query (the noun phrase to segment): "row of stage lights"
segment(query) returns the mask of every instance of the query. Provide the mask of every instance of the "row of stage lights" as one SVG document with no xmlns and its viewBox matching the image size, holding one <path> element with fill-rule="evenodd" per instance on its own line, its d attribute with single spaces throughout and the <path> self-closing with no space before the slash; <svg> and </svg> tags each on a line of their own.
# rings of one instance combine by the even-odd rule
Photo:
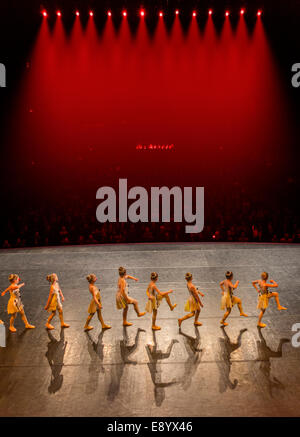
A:
<svg viewBox="0 0 300 437">
<path fill-rule="evenodd" d="M 142 18 L 143 17 L 147 14 L 146 13 L 144 9 L 140 10 L 139 14 Z M 244 8 L 240 9 L 240 15 L 242 15 L 246 14 L 246 10 Z M 122 10 L 122 16 L 126 18 L 128 14 L 126 10 Z M 45 10 L 43 10 L 42 13 L 43 17 L 47 17 L 49 13 Z M 262 10 L 259 9 L 256 14 L 259 18 L 262 14 Z M 225 17 L 229 17 L 230 15 L 230 11 L 226 9 L 225 13 Z M 164 12 L 163 11 L 159 11 L 158 16 L 159 14 L 159 18 L 164 16 Z M 213 15 L 213 11 L 214 10 L 210 9 L 208 11 L 208 15 L 211 16 Z M 57 16 L 60 17 L 62 16 L 62 12 L 58 10 L 56 13 Z M 106 12 L 108 17 L 112 17 L 112 13 L 110 10 Z M 91 17 L 95 16 L 93 11 L 89 11 L 89 16 Z M 193 11 L 191 16 L 196 17 L 197 15 L 197 11 Z M 80 16 L 80 12 L 77 10 L 76 12 L 75 10 L 75 14 L 78 18 Z M 175 10 L 175 15 L 179 15 L 180 14 L 179 10 Z"/>
</svg>

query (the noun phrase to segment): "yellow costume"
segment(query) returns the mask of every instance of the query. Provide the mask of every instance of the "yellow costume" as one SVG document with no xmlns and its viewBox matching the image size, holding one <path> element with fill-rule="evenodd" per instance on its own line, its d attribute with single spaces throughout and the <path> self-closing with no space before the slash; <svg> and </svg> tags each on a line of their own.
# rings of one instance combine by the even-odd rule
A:
<svg viewBox="0 0 300 437">
<path fill-rule="evenodd" d="M 267 287 L 263 286 L 262 286 L 261 282 L 258 283 L 260 290 L 260 291 L 258 299 L 258 303 L 257 308 L 265 310 L 268 307 L 269 303 L 269 299 L 271 295 L 271 293 L 269 292 Z"/>
<path fill-rule="evenodd" d="M 223 296 L 222 294 L 221 303 L 221 308 L 222 310 L 226 310 L 227 308 L 231 308 L 230 309 L 237 303 L 237 299 L 236 298 L 233 294 L 233 289 L 228 283 L 226 279 L 224 283 L 225 289 Z"/>
<path fill-rule="evenodd" d="M 51 301 L 49 307 L 47 311 L 49 312 L 53 312 L 57 310 L 62 310 L 62 306 L 59 293 L 59 289 L 57 288 L 55 288 L 52 295 Z"/>
<path fill-rule="evenodd" d="M 122 295 L 120 290 L 118 290 L 116 296 L 116 303 L 117 309 L 125 309 L 127 305 L 127 303 L 124 296 Z M 125 282 L 126 286 L 125 287 L 125 293 L 127 296 L 128 290 L 128 285 L 126 281 Z"/>
<path fill-rule="evenodd" d="M 196 310 L 200 311 L 200 304 L 198 300 L 196 300 L 190 289 L 187 284 L 187 287 L 190 294 L 190 296 L 185 305 L 184 309 L 185 311 L 190 313 L 191 312 L 198 311 Z"/>
<path fill-rule="evenodd" d="M 20 290 L 18 289 L 14 289 L 16 290 L 10 290 L 10 298 L 8 302 L 7 309 L 8 314 L 14 314 L 20 312 L 24 308 L 22 303 L 20 295 Z"/>
<path fill-rule="evenodd" d="M 94 299 L 93 297 L 88 308 L 88 313 L 90 314 L 94 314 L 99 308 L 96 304 Z M 96 294 L 96 297 L 97 299 L 100 303 L 101 305 L 101 298 L 100 291 L 99 288 Z"/>
<path fill-rule="evenodd" d="M 151 313 L 154 311 L 152 310 L 157 310 L 163 298 L 164 297 L 159 294 L 157 294 L 154 288 L 152 288 L 148 287 L 148 290 L 149 294 L 155 297 L 155 299 L 148 299 L 145 309 L 147 312 Z"/>
</svg>

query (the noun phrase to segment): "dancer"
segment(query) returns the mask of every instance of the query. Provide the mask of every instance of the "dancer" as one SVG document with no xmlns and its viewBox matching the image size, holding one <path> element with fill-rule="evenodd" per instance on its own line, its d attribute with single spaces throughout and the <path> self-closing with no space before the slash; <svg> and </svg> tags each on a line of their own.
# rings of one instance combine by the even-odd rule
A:
<svg viewBox="0 0 300 437">
<path fill-rule="evenodd" d="M 248 315 L 243 312 L 241 299 L 233 295 L 233 291 L 238 287 L 239 281 L 237 280 L 235 284 L 232 283 L 233 273 L 228 270 L 225 275 L 226 279 L 221 282 L 220 285 L 222 292 L 221 309 L 226 311 L 221 321 L 220 320 L 221 325 L 225 326 L 229 325 L 225 321 L 231 312 L 232 307 L 237 303 L 240 312 L 240 316 L 248 317 Z"/>
<path fill-rule="evenodd" d="M 187 282 L 187 287 L 190 294 L 190 296 L 186 303 L 184 310 L 189 313 L 183 317 L 177 320 L 180 328 L 183 321 L 192 317 L 195 316 L 194 325 L 197 326 L 202 326 L 202 323 L 198 321 L 199 315 L 200 315 L 201 307 L 203 307 L 203 305 L 200 299 L 199 294 L 203 297 L 205 295 L 195 287 L 192 283 L 192 278 L 193 280 L 192 274 L 188 272 L 187 274 L 186 272 L 185 278 Z"/>
<path fill-rule="evenodd" d="M 280 305 L 278 292 L 269 292 L 268 288 L 275 288 L 279 286 L 274 280 L 270 279 L 269 283 L 265 282 L 268 280 L 268 273 L 264 271 L 261 275 L 261 279 L 259 280 L 252 281 L 252 284 L 259 294 L 259 296 L 257 308 L 261 310 L 259 317 L 257 326 L 261 328 L 267 327 L 265 326 L 267 325 L 261 322 L 263 316 L 269 304 L 269 299 L 274 297 L 276 301 L 278 310 L 285 310 L 288 309 Z"/>
<path fill-rule="evenodd" d="M 158 274 L 152 271 L 150 279 L 151 281 L 148 286 L 147 291 L 148 301 L 145 308 L 148 313 L 153 313 L 152 320 L 152 330 L 160 330 L 161 328 L 156 325 L 157 310 L 163 298 L 165 298 L 172 312 L 177 305 L 177 304 L 172 305 L 169 295 L 174 290 L 170 290 L 166 292 L 162 292 L 157 288 L 156 283 L 158 279 Z"/>
<path fill-rule="evenodd" d="M 54 328 L 50 323 L 56 313 L 56 309 L 58 311 L 61 324 L 61 328 L 67 328 L 71 325 L 65 323 L 63 317 L 63 310 L 61 301 L 64 302 L 64 297 L 61 290 L 59 286 L 57 274 L 53 273 L 54 274 L 47 275 L 46 279 L 51 283 L 50 291 L 48 300 L 45 309 L 52 314 L 49 317 L 45 326 L 48 330 L 53 330 Z"/>
<path fill-rule="evenodd" d="M 10 294 L 10 298 L 8 302 L 7 309 L 8 314 L 11 314 L 9 330 L 12 332 L 16 332 L 16 328 L 14 326 L 14 322 L 18 313 L 20 313 L 22 319 L 25 325 L 25 329 L 33 329 L 36 327 L 30 324 L 27 319 L 24 311 L 24 307 L 22 303 L 20 294 L 20 290 L 26 283 L 20 283 L 20 277 L 16 274 L 10 274 L 8 278 L 11 284 L 7 289 L 3 291 L 1 295 L 4 296 L 9 290 Z"/>
<path fill-rule="evenodd" d="M 138 282 L 138 279 L 132 276 L 126 274 L 126 269 L 120 266 L 119 271 L 118 290 L 116 296 L 116 305 L 118 309 L 123 309 L 123 326 L 130 326 L 133 324 L 127 321 L 128 305 L 133 304 L 135 310 L 138 317 L 144 316 L 147 312 L 140 312 L 138 306 L 138 301 L 128 296 L 128 285 L 125 279 L 131 279 Z"/>
<path fill-rule="evenodd" d="M 89 325 L 89 323 L 93 317 L 97 310 L 98 318 L 102 326 L 102 329 L 109 329 L 112 327 L 110 326 L 105 324 L 104 320 L 103 320 L 101 311 L 102 307 L 100 291 L 95 285 L 97 278 L 94 274 L 89 274 L 86 278 L 89 283 L 89 290 L 92 296 L 92 299 L 89 306 L 88 311 L 89 315 L 86 321 L 84 328 L 85 332 L 93 329 L 93 327 Z"/>
</svg>

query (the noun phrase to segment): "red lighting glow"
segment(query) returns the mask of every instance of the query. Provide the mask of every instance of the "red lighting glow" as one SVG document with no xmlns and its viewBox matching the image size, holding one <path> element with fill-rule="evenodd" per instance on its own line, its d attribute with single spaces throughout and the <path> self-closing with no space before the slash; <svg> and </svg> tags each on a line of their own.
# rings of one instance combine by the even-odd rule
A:
<svg viewBox="0 0 300 437">
<path fill-rule="evenodd" d="M 60 17 L 62 16 L 60 15 L 62 15 L 60 11 L 57 11 L 57 16 Z"/>
<path fill-rule="evenodd" d="M 179 10 L 176 10 L 175 13 L 177 15 L 179 15 Z"/>
<path fill-rule="evenodd" d="M 208 14 L 211 15 L 212 15 L 213 12 L 212 9 L 209 9 Z"/>
<path fill-rule="evenodd" d="M 93 11 L 90 11 L 89 14 L 92 18 L 94 15 Z"/>
<path fill-rule="evenodd" d="M 140 14 L 143 18 L 145 16 L 145 12 L 146 11 L 142 10 L 141 9 Z"/>
<path fill-rule="evenodd" d="M 46 11 L 44 10 L 42 13 L 43 16 L 46 17 L 48 16 L 46 15 L 48 15 Z"/>
<path fill-rule="evenodd" d="M 124 18 L 125 17 L 127 16 L 127 12 L 125 11 L 124 10 L 122 14 Z"/>
<path fill-rule="evenodd" d="M 80 15 L 79 11 L 76 11 L 75 15 L 76 13 L 76 16 L 80 16 Z"/>
<path fill-rule="evenodd" d="M 110 12 L 109 10 L 107 14 L 110 18 L 112 15 L 111 10 Z"/>
<path fill-rule="evenodd" d="M 163 17 L 163 12 L 159 12 L 159 16 L 162 17 Z"/>
<path fill-rule="evenodd" d="M 230 15 L 229 11 L 226 11 L 225 14 L 226 18 L 227 17 Z"/>
<path fill-rule="evenodd" d="M 262 15 L 262 11 L 260 10 L 258 10 L 257 15 L 258 16 L 260 17 Z"/>
<path fill-rule="evenodd" d="M 193 15 L 192 13 L 193 17 L 196 17 L 197 13 L 196 15 L 196 11 L 193 11 Z"/>
<path fill-rule="evenodd" d="M 241 15 L 244 15 L 245 13 L 245 9 L 241 9 L 240 12 Z"/>
</svg>

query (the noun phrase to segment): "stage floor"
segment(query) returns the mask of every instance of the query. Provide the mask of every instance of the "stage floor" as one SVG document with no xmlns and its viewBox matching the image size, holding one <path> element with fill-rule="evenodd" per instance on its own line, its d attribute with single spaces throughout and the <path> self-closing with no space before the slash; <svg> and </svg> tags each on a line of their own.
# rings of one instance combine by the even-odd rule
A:
<svg viewBox="0 0 300 437">
<path fill-rule="evenodd" d="M 19 315 L 16 322 L 17 334 L 7 333 L 7 348 L 0 348 L 0 416 L 300 416 L 300 349 L 292 346 L 292 325 L 300 321 L 300 247 L 295 245 L 233 244 L 177 244 L 154 244 L 90 246 L 10 250 L 0 250 L 0 286 L 3 291 L 8 285 L 7 277 L 11 273 L 18 273 L 26 285 L 23 290 L 22 297 L 28 319 L 38 327 L 32 331 L 25 331 Z M 171 299 L 179 305 L 172 313 L 164 301 L 158 310 L 158 322 L 162 330 L 152 334 L 150 314 L 138 320 L 132 307 L 129 311 L 129 319 L 134 325 L 124 330 L 121 324 L 123 314 L 115 308 L 115 296 L 119 265 L 125 265 L 129 274 L 139 277 L 139 283 L 130 282 L 130 295 L 137 298 L 142 310 L 147 302 L 146 289 L 151 271 L 159 272 L 158 286 L 161 290 L 174 289 Z M 289 310 L 278 313 L 275 302 L 271 301 L 264 320 L 268 326 L 260 332 L 257 328 L 257 294 L 251 284 L 264 269 L 278 282 L 281 302 Z M 241 282 L 236 294 L 242 298 L 244 309 L 250 318 L 240 318 L 237 308 L 233 309 L 228 328 L 222 329 L 219 324 L 221 317 L 219 283 L 229 268 Z M 44 326 L 48 314 L 44 309 L 50 288 L 44 276 L 53 272 L 57 272 L 65 298 L 64 307 L 65 320 L 72 326 L 64 331 L 59 330 L 58 316 L 54 318 L 55 331 L 47 332 Z M 85 277 L 89 273 L 97 273 L 102 294 L 104 319 L 114 327 L 102 333 L 96 316 L 92 322 L 94 330 L 87 334 L 83 330 L 90 298 Z M 203 310 L 200 316 L 203 326 L 195 329 L 191 319 L 184 322 L 180 333 L 176 319 L 184 314 L 184 305 L 188 295 L 184 277 L 187 270 L 194 274 L 194 282 L 205 293 Z M 9 316 L 5 313 L 8 295 L 0 300 L 0 316 L 7 325 Z"/>
</svg>

